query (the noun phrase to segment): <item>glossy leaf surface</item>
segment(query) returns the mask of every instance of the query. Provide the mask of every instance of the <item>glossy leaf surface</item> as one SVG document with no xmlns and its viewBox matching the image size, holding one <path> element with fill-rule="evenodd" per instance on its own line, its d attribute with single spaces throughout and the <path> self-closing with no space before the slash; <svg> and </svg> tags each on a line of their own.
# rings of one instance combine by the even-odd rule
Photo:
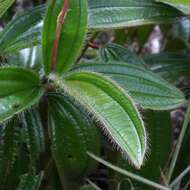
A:
<svg viewBox="0 0 190 190">
<path fill-rule="evenodd" d="M 0 90 L 1 88 L 0 95 L 0 122 L 1 122 L 31 106 L 37 102 L 41 96 L 42 95 L 42 91 L 40 87 L 40 81 L 37 75 L 29 70 L 18 68 L 0 68 Z"/>
<path fill-rule="evenodd" d="M 91 72 L 79 72 L 68 75 L 63 81 L 58 79 L 55 83 L 63 89 L 65 93 L 72 97 L 97 119 L 102 125 L 109 138 L 116 144 L 121 151 L 128 155 L 128 157 L 134 165 L 139 169 L 142 165 L 146 150 L 146 135 L 143 122 L 137 109 L 134 104 L 132 100 L 126 92 L 115 83 L 109 79 L 99 74 Z"/>
</svg>

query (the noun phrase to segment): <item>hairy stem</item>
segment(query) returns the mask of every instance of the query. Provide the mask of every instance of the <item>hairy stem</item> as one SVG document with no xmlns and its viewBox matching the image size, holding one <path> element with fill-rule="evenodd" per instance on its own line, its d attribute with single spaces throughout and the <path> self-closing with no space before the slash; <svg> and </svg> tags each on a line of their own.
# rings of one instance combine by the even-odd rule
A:
<svg viewBox="0 0 190 190">
<path fill-rule="evenodd" d="M 62 9 L 58 17 L 58 19 L 55 35 L 53 47 L 52 54 L 52 60 L 51 71 L 55 71 L 57 59 L 57 52 L 59 44 L 59 41 L 61 33 L 62 27 L 64 23 L 68 10 L 69 6 L 68 0 L 64 0 L 64 4 Z"/>
</svg>

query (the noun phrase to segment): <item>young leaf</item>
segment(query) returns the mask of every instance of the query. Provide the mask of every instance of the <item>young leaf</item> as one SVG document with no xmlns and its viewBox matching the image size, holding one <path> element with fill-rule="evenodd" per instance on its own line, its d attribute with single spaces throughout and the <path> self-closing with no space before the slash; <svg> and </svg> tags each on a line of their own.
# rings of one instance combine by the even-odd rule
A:
<svg viewBox="0 0 190 190">
<path fill-rule="evenodd" d="M 2 16 L 7 10 L 14 2 L 16 0 L 0 0 L 0 19 Z"/>
<path fill-rule="evenodd" d="M 40 86 L 40 81 L 37 75 L 31 71 L 29 70 L 18 68 L 0 68 L 0 90 L 1 88 L 0 95 L 0 122 L 1 122 L 20 112 L 36 103 L 40 98 L 41 97 L 43 92 Z"/>
<path fill-rule="evenodd" d="M 49 0 L 47 11 L 44 23 L 43 32 L 42 43 L 43 53 L 45 72 L 49 74 L 51 70 L 61 73 L 69 69 L 78 57 L 81 50 L 83 46 L 85 40 L 85 36 L 87 29 L 87 0 L 68 0 L 68 8 L 65 8 L 66 14 L 64 18 L 58 15 L 61 13 L 63 5 L 63 0 Z"/>
<path fill-rule="evenodd" d="M 162 23 L 170 21 L 181 15 L 180 12 L 177 11 L 171 7 L 171 8 L 162 4 L 156 3 L 154 1 L 150 0 L 93 0 L 89 0 L 89 28 L 92 29 L 99 30 L 113 28 L 121 28 L 131 26 L 143 25 L 148 24 L 155 23 Z"/>
<path fill-rule="evenodd" d="M 91 122 L 89 117 L 83 114 L 81 109 L 77 107 L 67 98 L 61 95 L 55 94 L 48 94 L 49 112 L 48 116 L 49 124 L 49 130 L 52 148 L 53 155 L 55 159 L 58 170 L 60 174 L 65 176 L 69 181 L 74 179 L 78 179 L 83 177 L 93 169 L 96 164 L 92 163 L 87 155 L 86 151 L 91 151 L 99 155 L 100 150 L 99 137 L 97 130 L 92 122 Z"/>
<path fill-rule="evenodd" d="M 190 1 L 188 0 L 155 0 L 158 2 L 162 2 L 166 4 L 170 5 L 178 9 L 188 15 L 190 14 Z"/>
<path fill-rule="evenodd" d="M 130 64 L 124 63 L 115 62 L 111 62 L 108 64 L 100 64 L 96 63 L 92 64 L 82 64 L 74 68 L 74 70 L 83 71 L 90 71 L 99 72 L 106 75 L 110 77 L 114 80 L 127 91 L 132 98 L 141 105 L 144 109 L 163 110 L 172 109 L 184 104 L 185 100 L 183 93 L 175 87 L 170 84 L 169 83 L 150 71 L 144 68 Z"/>
<path fill-rule="evenodd" d="M 101 57 L 102 58 L 104 62 L 108 62 L 113 60 L 116 61 L 121 61 L 133 64 L 136 64 L 142 66 L 145 64 L 143 60 L 134 53 L 128 49 L 124 47 L 113 43 L 112 43 L 107 44 L 107 45 L 100 49 L 100 53 Z"/>
<path fill-rule="evenodd" d="M 73 98 L 90 113 L 94 115 L 94 116 L 103 126 L 104 131 L 106 132 L 108 136 L 118 147 L 131 161 L 137 168 L 140 168 L 143 162 L 146 151 L 146 134 L 143 122 L 138 111 L 135 106 L 132 100 L 124 90 L 111 80 L 99 74 L 91 72 L 75 72 L 77 73 L 72 73 L 67 76 L 62 80 L 58 78 L 54 81 L 59 88 L 62 88 L 65 93 Z"/>
<path fill-rule="evenodd" d="M 41 183 L 43 176 L 43 172 L 41 172 L 41 173 L 37 175 L 29 174 L 25 174 L 21 176 L 19 185 L 17 189 L 18 190 L 39 190 L 40 188 Z"/>
<path fill-rule="evenodd" d="M 38 6 L 23 14 L 19 16 L 18 16 L 8 23 L 0 34 L 0 54 L 6 54 L 17 51 L 24 48 L 33 46 L 34 45 L 38 44 L 41 40 L 41 32 L 42 18 L 44 14 L 45 10 L 45 6 Z"/>
</svg>

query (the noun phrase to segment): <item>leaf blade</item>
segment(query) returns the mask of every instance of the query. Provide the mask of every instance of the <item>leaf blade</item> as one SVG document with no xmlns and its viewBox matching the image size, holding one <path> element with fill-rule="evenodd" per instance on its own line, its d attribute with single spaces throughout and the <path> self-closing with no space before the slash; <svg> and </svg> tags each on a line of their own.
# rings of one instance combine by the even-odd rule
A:
<svg viewBox="0 0 190 190">
<path fill-rule="evenodd" d="M 157 2 L 161 2 L 167 4 L 176 8 L 188 15 L 190 14 L 190 4 L 189 0 L 156 0 Z"/>
<path fill-rule="evenodd" d="M 181 14 L 174 9 L 164 5 L 153 2 L 155 1 L 149 0 L 142 0 L 144 1 L 136 0 L 137 1 L 129 0 L 119 0 L 115 1 L 109 0 L 97 0 L 91 1 L 89 0 L 89 9 L 90 7 L 89 16 L 89 28 L 96 30 L 99 30 L 111 28 L 120 28 L 132 26 L 145 25 L 143 24 L 160 23 L 165 22 L 173 20 L 178 16 Z"/>
<path fill-rule="evenodd" d="M 43 51 L 44 65 L 46 73 L 48 73 L 51 71 L 52 57 L 56 55 L 56 63 L 55 72 L 61 73 L 69 69 L 76 60 L 83 46 L 85 40 L 85 36 L 87 28 L 87 0 L 69 0 L 69 9 L 65 18 L 64 23 L 61 27 L 61 33 L 59 37 L 59 41 L 57 49 L 57 54 L 53 56 L 53 50 L 54 42 L 56 34 L 56 27 L 60 24 L 57 20 L 63 6 L 63 0 L 58 0 L 56 1 L 50 1 L 48 6 L 44 23 L 42 39 L 42 47 Z"/>
<path fill-rule="evenodd" d="M 77 71 L 88 71 L 99 72 L 106 75 L 110 77 L 114 80 L 128 92 L 133 99 L 141 105 L 144 109 L 163 110 L 172 109 L 177 107 L 185 103 L 185 99 L 183 93 L 179 90 L 173 86 L 169 84 L 169 83 L 150 71 L 144 68 L 136 66 L 131 64 L 115 62 L 111 62 L 108 64 L 97 63 L 93 64 L 92 63 L 82 64 L 77 66 L 72 70 Z"/>
<path fill-rule="evenodd" d="M 14 2 L 16 0 L 0 0 L 0 19 L 7 10 Z"/>
<path fill-rule="evenodd" d="M 0 68 L 0 86 L 1 90 L 0 95 L 0 122 L 2 122 L 7 119 L 11 117 L 11 116 L 20 112 L 36 103 L 39 100 L 43 93 L 43 91 L 40 86 L 40 80 L 37 75 L 33 72 L 32 71 L 20 68 L 13 67 L 11 68 Z"/>
<path fill-rule="evenodd" d="M 109 136 L 128 157 L 134 165 L 138 168 L 142 165 L 146 150 L 146 133 L 144 127 L 144 125 L 139 113 L 130 97 L 115 83 L 109 79 L 99 74 L 90 72 L 79 72 L 68 75 L 63 81 L 57 81 L 56 84 L 61 86 L 68 95 L 72 97 L 75 97 L 78 102 L 91 113 L 103 124 L 105 130 L 109 135 Z M 128 140 L 125 138 L 128 137 Z"/>
<path fill-rule="evenodd" d="M 86 151 L 90 150 L 95 153 L 99 155 L 100 153 L 100 139 L 99 134 L 93 123 L 88 116 L 85 115 L 82 110 L 78 107 L 68 98 L 60 94 L 50 93 L 48 95 L 48 99 L 49 111 L 48 116 L 49 130 L 51 142 L 51 146 L 52 152 L 56 162 L 57 167 L 61 175 L 63 175 L 70 180 L 71 179 L 79 179 L 92 172 L 96 166 L 96 163 L 91 163 L 86 153 Z"/>
<path fill-rule="evenodd" d="M 41 40 L 41 30 L 42 20 L 45 10 L 46 6 L 38 6 L 16 17 L 8 23 L 0 34 L 0 54 L 6 54 L 10 53 L 35 45 L 39 44 Z"/>
</svg>

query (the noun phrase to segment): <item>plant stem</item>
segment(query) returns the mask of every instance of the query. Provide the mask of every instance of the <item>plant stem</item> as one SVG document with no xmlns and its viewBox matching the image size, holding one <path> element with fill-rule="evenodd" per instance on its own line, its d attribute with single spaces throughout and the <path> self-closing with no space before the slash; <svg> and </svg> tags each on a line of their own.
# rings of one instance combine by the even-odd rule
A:
<svg viewBox="0 0 190 190">
<path fill-rule="evenodd" d="M 187 110 L 184 121 L 181 132 L 180 131 L 180 135 L 177 143 L 176 148 L 174 152 L 174 153 L 170 166 L 169 171 L 167 177 L 168 184 L 169 183 L 170 183 L 173 172 L 175 168 L 175 167 L 179 154 L 182 144 L 184 138 L 188 125 L 190 118 L 190 101 L 189 101 Z"/>
<path fill-rule="evenodd" d="M 87 152 L 88 155 L 95 160 L 104 165 L 122 174 L 135 180 L 143 183 L 158 189 L 163 190 L 170 190 L 170 189 L 166 187 L 151 181 L 147 179 L 132 173 L 127 171 L 112 164 L 100 158 L 89 152 Z"/>
<path fill-rule="evenodd" d="M 182 180 L 185 175 L 190 171 L 190 166 L 188 166 L 175 180 L 171 183 L 170 187 L 172 188 L 173 187 Z"/>
<path fill-rule="evenodd" d="M 88 179 L 85 180 L 96 190 L 103 190 L 101 189 L 94 183 L 92 181 Z"/>
<path fill-rule="evenodd" d="M 60 37 L 63 24 L 64 24 L 65 18 L 67 14 L 69 5 L 68 0 L 64 0 L 64 4 L 62 9 L 58 17 L 58 19 L 55 35 L 53 47 L 52 54 L 52 60 L 51 71 L 55 71 L 57 59 L 57 52 L 59 44 L 59 41 Z"/>
</svg>

